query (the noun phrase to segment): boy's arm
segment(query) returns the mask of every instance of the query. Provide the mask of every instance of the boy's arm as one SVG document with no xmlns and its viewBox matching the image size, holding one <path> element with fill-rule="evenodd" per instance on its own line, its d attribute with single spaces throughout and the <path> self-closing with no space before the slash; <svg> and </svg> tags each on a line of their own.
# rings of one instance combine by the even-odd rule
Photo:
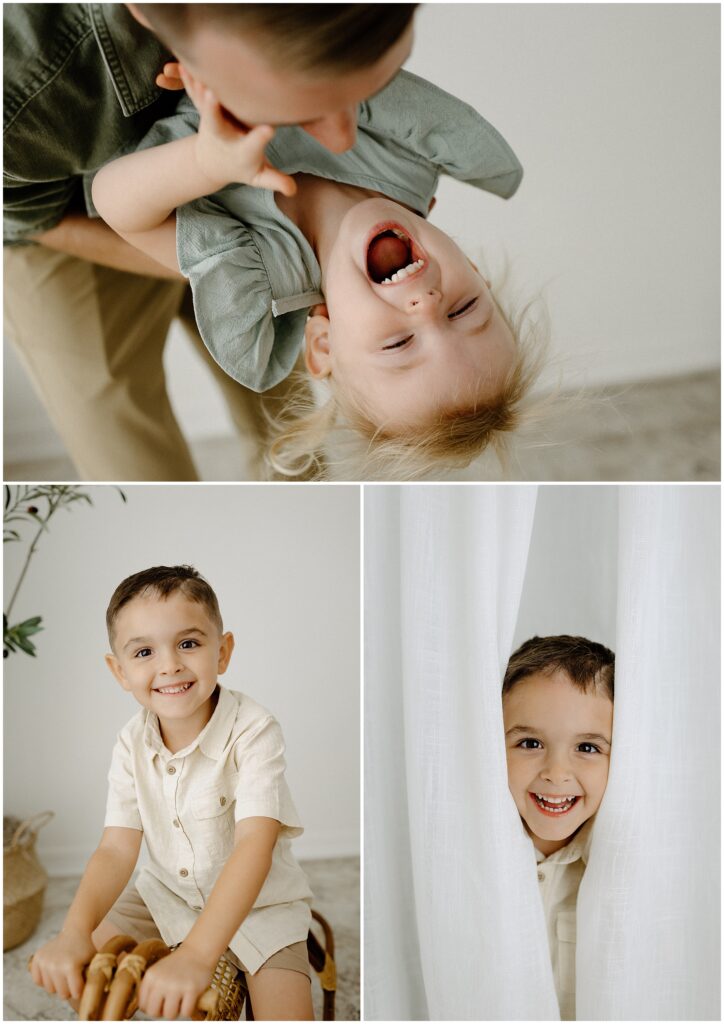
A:
<svg viewBox="0 0 724 1024">
<path fill-rule="evenodd" d="M 73 212 L 66 214 L 58 224 L 34 237 L 34 241 L 48 248 L 115 269 L 155 278 L 173 280 L 184 279 L 176 263 L 169 264 L 168 260 L 159 261 L 157 257 L 161 250 L 154 250 L 155 255 L 149 251 L 144 251 L 125 240 L 100 219 L 91 219 L 85 213 Z M 173 250 L 175 259 L 175 238 L 173 238 Z"/>
<path fill-rule="evenodd" d="M 89 860 L 76 894 L 59 935 L 39 949 L 32 958 L 31 973 L 34 981 L 51 993 L 56 993 L 63 998 L 80 998 L 83 987 L 82 969 L 96 952 L 91 936 L 118 898 L 131 877 L 138 858 L 143 832 L 134 828 L 109 827 L 104 829 L 101 842 Z"/>
<path fill-rule="evenodd" d="M 219 876 L 204 909 L 180 948 L 153 966 L 144 977 L 139 995 L 139 1008 L 152 1018 L 191 1017 L 199 996 L 209 985 L 216 963 L 254 904 L 271 867 L 273 850 L 281 827 L 278 821 L 265 817 L 250 817 L 237 823 L 235 833 L 235 847 Z"/>
</svg>

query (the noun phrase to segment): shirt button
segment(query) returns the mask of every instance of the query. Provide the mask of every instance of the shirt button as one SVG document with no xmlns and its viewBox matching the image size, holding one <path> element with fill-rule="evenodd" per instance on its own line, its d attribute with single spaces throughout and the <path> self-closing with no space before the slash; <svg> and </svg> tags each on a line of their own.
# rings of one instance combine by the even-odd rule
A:
<svg viewBox="0 0 724 1024">
<path fill-rule="evenodd" d="M 173 775 L 171 774 L 175 774 L 176 770 L 176 769 L 173 765 L 169 765 L 167 768 L 167 773 Z"/>
<path fill-rule="evenodd" d="M 180 827 L 180 823 L 178 819 L 174 819 L 173 822 L 173 826 L 178 828 Z"/>
<path fill-rule="evenodd" d="M 542 882 L 543 880 L 544 882 L 545 877 L 544 873 L 542 871 L 538 871 L 537 874 L 538 880 Z"/>
<path fill-rule="evenodd" d="M 179 870 L 179 875 L 184 878 L 188 876 L 188 870 L 184 868 L 183 868 Z"/>
<path fill-rule="evenodd" d="M 221 796 L 220 798 L 220 802 L 221 806 L 225 806 L 227 801 L 226 797 L 225 796 Z"/>
</svg>

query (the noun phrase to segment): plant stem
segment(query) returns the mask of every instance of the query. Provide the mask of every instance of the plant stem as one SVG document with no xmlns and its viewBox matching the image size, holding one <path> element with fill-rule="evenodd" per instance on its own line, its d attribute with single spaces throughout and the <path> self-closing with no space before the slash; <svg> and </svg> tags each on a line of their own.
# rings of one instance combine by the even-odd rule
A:
<svg viewBox="0 0 724 1024">
<path fill-rule="evenodd" d="M 28 568 L 32 556 L 35 552 L 38 543 L 45 526 L 55 510 L 55 502 L 50 498 L 48 512 L 46 516 L 42 521 L 40 526 L 30 546 L 22 569 L 6 610 L 5 613 L 9 621 L 11 611 Z"/>
</svg>

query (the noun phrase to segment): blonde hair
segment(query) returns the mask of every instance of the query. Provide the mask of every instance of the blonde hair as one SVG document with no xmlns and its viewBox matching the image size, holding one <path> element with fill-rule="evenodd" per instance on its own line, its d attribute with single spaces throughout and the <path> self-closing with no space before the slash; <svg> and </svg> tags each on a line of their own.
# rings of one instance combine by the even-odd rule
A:
<svg viewBox="0 0 724 1024">
<path fill-rule="evenodd" d="M 516 357 L 495 399 L 466 411 L 441 413 L 433 423 L 388 433 L 372 421 L 355 395 L 329 378 L 324 388 L 326 400 L 314 393 L 320 382 L 311 381 L 307 373 L 296 370 L 283 400 L 277 400 L 281 407 L 274 413 L 266 402 L 264 409 L 272 438 L 265 457 L 274 477 L 303 479 L 413 480 L 466 467 L 490 447 L 505 470 L 507 462 L 508 436 L 526 420 L 526 399 L 542 367 L 549 335 L 537 322 L 527 320 L 535 296 L 516 314 L 503 296 L 511 269 L 507 261 L 499 282 L 491 286 L 495 302 L 516 343 Z"/>
</svg>

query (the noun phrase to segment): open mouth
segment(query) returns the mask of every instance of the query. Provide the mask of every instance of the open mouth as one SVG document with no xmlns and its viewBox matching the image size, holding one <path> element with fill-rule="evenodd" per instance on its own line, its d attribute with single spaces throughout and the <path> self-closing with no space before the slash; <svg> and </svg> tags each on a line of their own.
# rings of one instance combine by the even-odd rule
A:
<svg viewBox="0 0 724 1024">
<path fill-rule="evenodd" d="M 161 688 L 156 689 L 155 692 L 164 696 L 178 696 L 189 691 L 194 684 L 193 682 L 188 682 L 171 685 Z"/>
<path fill-rule="evenodd" d="M 555 797 L 529 792 L 529 796 L 534 804 L 541 813 L 556 817 L 564 815 L 570 811 L 576 804 L 580 798 L 579 796 L 565 796 Z"/>
<path fill-rule="evenodd" d="M 367 243 L 366 252 L 366 264 L 368 276 L 373 283 L 381 285 L 392 285 L 404 281 L 422 271 L 426 264 L 426 259 L 421 249 L 399 224 L 387 223 L 382 225 L 377 225 Z"/>
</svg>

